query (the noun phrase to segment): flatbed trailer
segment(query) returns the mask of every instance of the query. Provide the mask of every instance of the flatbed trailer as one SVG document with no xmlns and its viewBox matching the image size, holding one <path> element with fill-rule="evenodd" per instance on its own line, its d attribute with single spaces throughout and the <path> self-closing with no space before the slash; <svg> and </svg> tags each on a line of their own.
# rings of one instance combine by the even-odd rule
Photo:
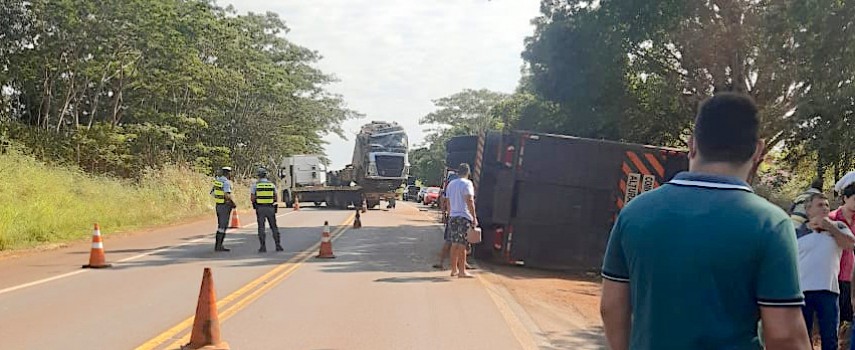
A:
<svg viewBox="0 0 855 350">
<path fill-rule="evenodd" d="M 350 206 L 361 207 L 364 198 L 362 188 L 358 186 L 308 186 L 289 189 L 284 189 L 282 195 L 283 201 L 287 207 L 293 207 L 295 200 L 299 200 L 300 205 L 311 203 L 317 206 L 324 204 L 328 207 L 345 209 Z"/>
</svg>

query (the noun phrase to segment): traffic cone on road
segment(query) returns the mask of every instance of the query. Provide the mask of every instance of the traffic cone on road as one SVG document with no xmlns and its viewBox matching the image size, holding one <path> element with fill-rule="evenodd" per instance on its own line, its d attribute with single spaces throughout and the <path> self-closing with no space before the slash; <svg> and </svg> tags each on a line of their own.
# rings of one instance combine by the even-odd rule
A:
<svg viewBox="0 0 855 350">
<path fill-rule="evenodd" d="M 236 210 L 232 210 L 231 215 L 229 228 L 240 228 L 240 224 L 239 220 L 238 211 Z"/>
<path fill-rule="evenodd" d="M 84 268 L 107 268 L 112 266 L 111 264 L 107 264 L 106 262 L 102 239 L 101 237 L 100 228 L 99 224 L 95 223 L 90 254 L 89 264 L 81 266 Z"/>
<path fill-rule="evenodd" d="M 362 227 L 360 216 L 360 212 L 357 208 L 353 226 L 354 229 L 358 229 Z"/>
<path fill-rule="evenodd" d="M 181 347 L 182 350 L 189 349 L 228 350 L 230 349 L 229 345 L 221 340 L 220 331 L 220 327 L 216 302 L 216 297 L 212 275 L 210 268 L 205 268 L 203 274 L 203 278 L 198 299 L 197 307 L 190 339 L 189 343 Z"/>
<path fill-rule="evenodd" d="M 319 258 L 328 259 L 335 258 L 332 248 L 331 240 L 331 236 L 328 223 L 329 222 L 325 221 L 323 230 L 321 238 L 320 250 L 318 256 L 315 258 Z"/>
<path fill-rule="evenodd" d="M 295 211 L 299 211 L 300 209 L 299 198 L 297 197 L 295 197 L 295 200 L 293 206 L 293 210 Z"/>
</svg>

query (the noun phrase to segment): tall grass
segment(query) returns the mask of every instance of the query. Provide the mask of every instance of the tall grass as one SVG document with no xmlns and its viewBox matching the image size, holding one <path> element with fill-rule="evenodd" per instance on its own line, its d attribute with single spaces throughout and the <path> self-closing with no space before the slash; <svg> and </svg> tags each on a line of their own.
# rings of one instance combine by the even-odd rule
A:
<svg viewBox="0 0 855 350">
<path fill-rule="evenodd" d="M 99 223 L 104 234 L 172 222 L 213 212 L 213 199 L 209 194 L 211 179 L 186 167 L 168 166 L 157 171 L 148 171 L 137 181 L 87 174 L 76 168 L 45 164 L 31 157 L 12 151 L 0 156 L 0 251 L 29 247 L 78 239 L 92 235 L 92 223 Z M 235 189 L 239 205 L 245 208 L 248 204 L 246 187 L 238 184 Z"/>
</svg>

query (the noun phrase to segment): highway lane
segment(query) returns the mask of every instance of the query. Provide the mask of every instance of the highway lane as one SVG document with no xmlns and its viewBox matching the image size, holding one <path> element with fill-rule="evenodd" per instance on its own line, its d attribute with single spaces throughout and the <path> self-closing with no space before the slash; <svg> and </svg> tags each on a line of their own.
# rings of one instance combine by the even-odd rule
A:
<svg viewBox="0 0 855 350">
<path fill-rule="evenodd" d="M 287 211 L 281 214 L 286 252 L 259 254 L 254 226 L 237 230 L 226 239 L 231 253 L 213 253 L 210 223 L 179 225 L 182 230 L 166 229 L 145 234 L 106 239 L 107 255 L 115 268 L 79 273 L 42 283 L 19 275 L 28 272 L 47 279 L 77 271 L 89 248 L 79 245 L 60 250 L 33 254 L 17 259 L 0 259 L 0 272 L 9 273 L 18 284 L 0 284 L 0 337 L 3 349 L 175 349 L 186 342 L 195 309 L 203 267 L 212 267 L 220 311 L 222 337 L 235 349 L 535 349 L 539 343 L 508 304 L 492 290 L 484 278 L 458 279 L 430 267 L 442 242 L 439 224 L 412 204 L 400 202 L 396 210 L 372 210 L 362 215 L 363 229 L 348 229 L 354 212 L 307 207 L 298 212 Z M 328 219 L 334 231 L 335 260 L 314 260 L 323 222 Z M 111 246 L 122 252 L 111 255 Z M 251 218 L 243 214 L 244 225 Z"/>
<path fill-rule="evenodd" d="M 233 251 L 226 253 L 212 252 L 212 230 L 205 224 L 198 224 L 197 230 L 183 232 L 180 247 L 146 243 L 144 235 L 123 238 L 152 249 L 139 251 L 126 246 L 121 237 L 113 240 L 106 236 L 107 258 L 115 264 L 112 269 L 94 270 L 78 270 L 88 257 L 88 247 L 78 245 L 70 251 L 64 250 L 32 254 L 21 259 L 25 264 L 17 259 L 3 259 L 0 270 L 19 281 L 25 279 L 19 275 L 38 270 L 39 277 L 50 276 L 44 270 L 60 272 L 54 275 L 78 271 L 86 272 L 0 294 L 0 337 L 3 349 L 132 349 L 148 340 L 151 335 L 160 333 L 167 327 L 183 320 L 194 312 L 203 268 L 212 266 L 218 295 L 226 296 L 320 241 L 322 224 L 326 219 L 334 226 L 347 220 L 352 211 L 306 208 L 298 212 L 280 212 L 285 252 L 259 254 L 255 225 L 231 231 L 226 243 Z M 128 258 L 154 252 L 134 260 L 118 263 L 111 259 L 122 257 L 110 251 L 111 244 L 121 250 L 133 250 Z M 52 263 L 57 259 L 71 266 L 58 267 Z M 248 215 L 243 215 L 244 225 L 255 220 Z M 16 286 L 3 286 L 7 290 Z"/>
</svg>

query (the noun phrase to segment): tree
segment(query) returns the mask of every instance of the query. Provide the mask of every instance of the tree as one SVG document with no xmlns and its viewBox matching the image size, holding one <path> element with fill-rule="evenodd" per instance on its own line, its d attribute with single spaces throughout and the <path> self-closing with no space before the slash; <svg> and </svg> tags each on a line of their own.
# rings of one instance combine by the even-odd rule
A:
<svg viewBox="0 0 855 350">
<path fill-rule="evenodd" d="M 220 8 L 205 0 L 172 1 L 166 0 L 107 2 L 85 0 L 17 2 L 12 15 L 1 20 L 13 24 L 0 30 L 0 37 L 18 38 L 0 46 L 0 83 L 10 94 L 2 108 L 15 123 L 16 137 L 40 157 L 75 163 L 87 170 L 132 176 L 149 167 L 156 168 L 169 162 L 189 162 L 208 169 L 227 164 L 234 166 L 238 174 L 248 174 L 256 165 L 276 163 L 282 155 L 322 151 L 324 133 L 341 133 L 341 121 L 359 115 L 346 107 L 342 98 L 324 90 L 335 79 L 314 67 L 320 57 L 318 53 L 290 42 L 284 36 L 289 29 L 276 14 L 238 14 L 231 8 Z"/>
<path fill-rule="evenodd" d="M 790 9 L 794 24 L 799 30 L 795 31 L 795 40 L 799 44 L 796 55 L 802 63 L 800 73 L 809 89 L 800 100 L 799 107 L 792 115 L 797 127 L 789 133 L 787 141 L 790 151 L 787 158 L 791 166 L 797 166 L 806 159 L 814 161 L 815 172 L 809 176 L 824 178 L 830 170 L 835 181 L 848 171 L 855 167 L 852 145 L 855 141 L 855 92 L 855 31 L 855 4 L 850 2 L 828 1 L 819 1 L 808 3 L 796 3 Z"/>
<path fill-rule="evenodd" d="M 466 89 L 460 92 L 433 101 L 437 109 L 420 119 L 420 124 L 431 124 L 436 125 L 425 138 L 425 146 L 410 152 L 411 173 L 424 182 L 435 185 L 439 184 L 442 173 L 445 167 L 445 142 L 454 136 L 469 135 L 477 135 L 482 132 L 493 130 L 501 130 L 508 121 L 512 120 L 514 111 L 505 103 L 511 95 L 482 89 L 478 90 Z"/>
<path fill-rule="evenodd" d="M 684 1 L 670 0 L 635 2 L 615 1 L 543 0 L 542 15 L 535 22 L 537 28 L 534 36 L 528 39 L 524 56 L 532 71 L 534 92 L 548 100 L 559 104 L 564 115 L 563 128 L 575 134 L 619 140 L 674 143 L 683 138 L 691 124 L 692 114 L 699 102 L 718 91 L 740 91 L 751 95 L 761 108 L 761 137 L 773 145 L 783 140 L 795 125 L 791 114 L 811 85 L 798 74 L 801 62 L 796 55 L 797 50 L 789 3 L 777 1 L 723 0 L 711 1 Z M 651 128 L 644 124 L 658 124 Z"/>
</svg>

